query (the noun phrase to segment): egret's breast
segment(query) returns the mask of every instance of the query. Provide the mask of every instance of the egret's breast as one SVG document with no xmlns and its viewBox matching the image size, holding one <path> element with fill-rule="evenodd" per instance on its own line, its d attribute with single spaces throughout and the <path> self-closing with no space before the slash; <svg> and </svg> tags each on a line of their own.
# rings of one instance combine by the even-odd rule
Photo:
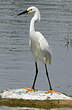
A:
<svg viewBox="0 0 72 110">
<path fill-rule="evenodd" d="M 31 40 L 31 48 L 32 52 L 34 55 L 34 56 L 38 57 L 40 53 L 40 47 L 39 43 L 35 42 L 37 41 Z"/>
</svg>

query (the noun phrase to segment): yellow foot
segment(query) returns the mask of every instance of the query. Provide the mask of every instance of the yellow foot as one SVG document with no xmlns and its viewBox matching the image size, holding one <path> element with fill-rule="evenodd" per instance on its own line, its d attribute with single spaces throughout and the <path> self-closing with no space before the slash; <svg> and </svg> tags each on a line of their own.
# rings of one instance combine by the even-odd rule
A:
<svg viewBox="0 0 72 110">
<path fill-rule="evenodd" d="M 49 90 L 45 92 L 46 94 L 51 93 L 51 94 L 56 93 L 54 94 L 59 94 L 61 93 L 51 90 Z"/>
<path fill-rule="evenodd" d="M 34 91 L 39 91 L 37 89 L 27 88 L 23 88 L 27 90 L 26 93 L 30 92 L 31 91 L 36 92 Z"/>
</svg>

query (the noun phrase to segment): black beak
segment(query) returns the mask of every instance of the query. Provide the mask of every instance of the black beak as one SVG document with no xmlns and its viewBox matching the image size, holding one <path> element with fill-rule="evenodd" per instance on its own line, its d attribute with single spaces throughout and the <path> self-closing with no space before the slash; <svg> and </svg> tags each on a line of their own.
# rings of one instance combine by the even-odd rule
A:
<svg viewBox="0 0 72 110">
<path fill-rule="evenodd" d="M 28 11 L 26 10 L 18 14 L 16 15 L 19 16 L 23 14 L 28 13 Z"/>
</svg>

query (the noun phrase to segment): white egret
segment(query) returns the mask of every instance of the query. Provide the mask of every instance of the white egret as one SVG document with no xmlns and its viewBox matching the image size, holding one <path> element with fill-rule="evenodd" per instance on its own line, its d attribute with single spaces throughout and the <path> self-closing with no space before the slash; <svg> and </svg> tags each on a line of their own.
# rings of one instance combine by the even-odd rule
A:
<svg viewBox="0 0 72 110">
<path fill-rule="evenodd" d="M 47 67 L 46 63 L 47 65 L 47 63 L 51 64 L 51 51 L 48 43 L 44 36 L 39 32 L 37 31 L 35 31 L 34 25 L 35 21 L 40 20 L 40 13 L 39 9 L 33 6 L 31 7 L 30 7 L 26 10 L 18 14 L 18 16 L 23 14 L 28 13 L 35 12 L 33 18 L 31 19 L 30 26 L 30 30 L 29 35 L 30 33 L 30 39 L 29 44 L 31 52 L 32 51 L 34 58 L 36 70 L 36 72 L 34 80 L 32 87 L 32 89 L 35 89 L 35 84 L 38 73 L 38 69 L 37 62 L 38 59 L 43 62 L 44 65 L 45 63 L 45 68 L 47 77 L 49 84 L 50 90 L 52 90 L 52 88 L 49 77 Z"/>
</svg>

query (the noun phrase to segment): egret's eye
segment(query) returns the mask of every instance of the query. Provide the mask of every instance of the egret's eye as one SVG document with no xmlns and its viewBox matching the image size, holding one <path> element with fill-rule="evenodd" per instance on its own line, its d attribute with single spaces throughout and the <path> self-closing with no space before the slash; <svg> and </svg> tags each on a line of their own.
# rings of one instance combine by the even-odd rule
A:
<svg viewBox="0 0 72 110">
<path fill-rule="evenodd" d="M 32 12 L 32 9 L 27 10 L 30 12 Z"/>
</svg>

